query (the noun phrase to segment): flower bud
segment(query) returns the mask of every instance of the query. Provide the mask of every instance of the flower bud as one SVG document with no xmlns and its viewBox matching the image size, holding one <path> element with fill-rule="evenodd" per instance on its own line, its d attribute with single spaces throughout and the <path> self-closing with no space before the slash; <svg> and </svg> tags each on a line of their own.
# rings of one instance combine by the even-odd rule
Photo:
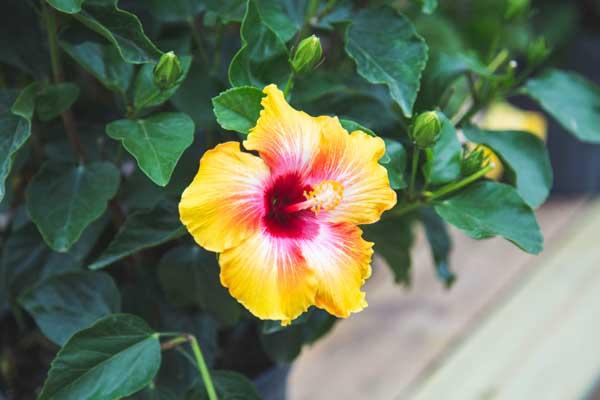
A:
<svg viewBox="0 0 600 400">
<path fill-rule="evenodd" d="M 482 169 L 491 165 L 492 169 L 486 173 L 485 177 L 492 180 L 499 181 L 504 172 L 503 164 L 497 155 L 488 147 L 484 145 L 478 145 L 468 142 L 466 151 L 461 164 L 461 174 L 464 176 L 468 176 L 473 174 Z"/>
<path fill-rule="evenodd" d="M 435 144 L 438 140 L 441 132 L 441 122 L 437 113 L 433 111 L 425 112 L 418 115 L 410 131 L 410 135 L 413 142 L 416 146 L 422 149 L 428 148 Z"/>
<path fill-rule="evenodd" d="M 291 61 L 292 67 L 295 73 L 299 74 L 308 72 L 315 68 L 321 59 L 323 54 L 323 52 L 319 38 L 312 34 L 311 36 L 302 40 L 299 44 Z"/>
<path fill-rule="evenodd" d="M 182 72 L 181 62 L 172 50 L 162 55 L 159 61 L 156 65 L 153 72 L 155 85 L 164 90 L 171 88 L 175 85 Z"/>
</svg>

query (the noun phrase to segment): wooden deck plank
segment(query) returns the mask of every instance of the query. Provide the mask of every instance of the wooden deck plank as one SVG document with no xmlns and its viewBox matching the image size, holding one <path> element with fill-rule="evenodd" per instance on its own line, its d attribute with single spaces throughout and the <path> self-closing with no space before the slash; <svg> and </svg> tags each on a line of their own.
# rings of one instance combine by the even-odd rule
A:
<svg viewBox="0 0 600 400">
<path fill-rule="evenodd" d="M 600 352 L 597 347 L 600 334 L 600 247 L 597 242 L 600 237 L 600 201 L 588 211 L 587 215 L 565 241 L 544 256 L 535 274 L 520 287 L 518 291 L 454 352 L 432 376 L 416 391 L 415 400 L 443 399 L 532 399 L 559 400 L 578 399 L 584 397 L 594 385 L 600 372 Z"/>
<path fill-rule="evenodd" d="M 394 284 L 385 265 L 374 265 L 374 277 L 368 282 L 366 290 L 369 307 L 364 311 L 338 324 L 332 333 L 312 347 L 305 350 L 293 367 L 288 394 L 291 400 L 348 399 L 391 399 L 398 396 L 405 396 L 440 361 L 450 348 L 466 334 L 501 296 L 535 266 L 535 258 L 524 253 L 505 241 L 497 239 L 476 242 L 455 231 L 451 231 L 455 244 L 451 260 L 460 277 L 451 291 L 444 290 L 434 275 L 428 251 L 421 234 L 414 252 L 414 283 L 411 289 L 403 289 Z M 559 241 L 576 214 L 587 206 L 583 199 L 553 200 L 542 208 L 538 215 L 546 240 L 546 248 L 550 249 Z"/>
</svg>

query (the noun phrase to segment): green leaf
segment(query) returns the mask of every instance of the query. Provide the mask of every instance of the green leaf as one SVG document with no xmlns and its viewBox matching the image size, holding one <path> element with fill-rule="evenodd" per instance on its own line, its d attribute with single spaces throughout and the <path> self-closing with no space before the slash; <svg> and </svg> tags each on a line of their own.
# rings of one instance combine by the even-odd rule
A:
<svg viewBox="0 0 600 400">
<path fill-rule="evenodd" d="M 430 207 L 421 210 L 420 217 L 425 229 L 425 233 L 428 240 L 436 271 L 438 277 L 447 288 L 451 287 L 456 278 L 455 274 L 449 269 L 449 257 L 452 246 L 451 238 L 447 230 L 447 226 L 444 222 Z"/>
<path fill-rule="evenodd" d="M 272 82 L 282 88 L 291 74 L 288 60 L 289 56 L 287 48 L 282 40 L 271 28 L 261 13 L 257 0 L 248 0 L 248 6 L 242 24 L 240 32 L 242 45 L 240 49 L 233 58 L 229 67 L 229 79 L 232 86 L 255 86 L 261 88 Z"/>
<path fill-rule="evenodd" d="M 411 249 L 414 241 L 414 237 L 412 227 L 412 220 L 410 216 L 396 217 L 390 212 L 384 214 L 379 222 L 369 225 L 364 225 L 365 239 L 374 242 L 374 249 L 376 253 L 382 256 L 392 271 L 396 283 L 401 283 L 408 286 L 411 282 Z"/>
<path fill-rule="evenodd" d="M 202 0 L 172 0 L 168 1 L 160 0 L 149 0 L 145 6 L 152 15 L 153 17 L 162 22 L 170 23 L 181 22 L 187 22 L 202 11 L 205 7 Z"/>
<path fill-rule="evenodd" d="M 242 375 L 233 371 L 228 371 L 218 370 L 211 372 L 211 375 L 217 395 L 220 400 L 260 400 L 261 398 L 257 392 L 252 382 Z M 208 400 L 208 396 L 202 381 L 198 381 L 198 384 L 193 387 L 185 396 L 185 400 Z"/>
<path fill-rule="evenodd" d="M 538 78 L 528 80 L 524 88 L 524 93 L 533 98 L 566 129 L 582 141 L 593 143 L 600 143 L 600 98 L 600 88 L 579 75 L 574 73 L 551 69 Z"/>
<path fill-rule="evenodd" d="M 456 131 L 451 121 L 442 113 L 438 111 L 438 115 L 442 124 L 442 128 L 438 142 L 432 148 L 427 150 L 425 164 L 423 170 L 426 181 L 431 184 L 436 185 L 447 183 L 455 180 L 460 177 L 461 170 L 462 148 L 457 136 Z"/>
<path fill-rule="evenodd" d="M 420 78 L 427 61 L 427 46 L 422 38 L 416 32 L 410 21 L 390 8 L 385 7 L 378 9 L 369 9 L 361 11 L 355 15 L 346 33 L 345 48 L 348 55 L 356 62 L 358 73 L 371 83 L 387 85 L 392 98 L 398 103 L 406 117 L 411 117 L 412 110 L 420 85 Z"/>
<path fill-rule="evenodd" d="M 114 314 L 100 320 L 92 326 L 73 335 L 59 352 L 51 365 L 48 377 L 37 400 L 81 400 L 85 399 L 110 400 L 125 397 L 138 391 L 150 383 L 158 370 L 161 360 L 160 345 L 157 334 L 153 332 L 143 320 L 136 316 L 124 314 Z"/>
<path fill-rule="evenodd" d="M 220 126 L 224 129 L 238 132 L 247 135 L 250 129 L 254 127 L 260 115 L 262 109 L 261 100 L 264 96 L 261 90 L 254 87 L 246 86 L 240 86 L 223 92 L 212 99 L 213 111 Z"/>
<path fill-rule="evenodd" d="M 219 16 L 222 22 L 226 24 L 232 22 L 241 22 L 244 16 L 247 0 L 204 0 L 207 10 L 213 12 Z"/>
<path fill-rule="evenodd" d="M 372 136 L 377 136 L 373 131 L 354 121 L 346 119 L 340 119 L 340 123 L 344 129 L 348 131 L 350 133 L 357 130 L 362 131 Z"/>
<path fill-rule="evenodd" d="M 265 24 L 280 38 L 282 42 L 288 42 L 296 33 L 299 30 L 300 26 L 293 21 L 288 14 L 286 14 L 280 2 L 269 0 L 255 0 L 256 5 Z"/>
<path fill-rule="evenodd" d="M 100 217 L 106 208 L 108 202 L 116 193 L 119 185 L 120 177 L 118 169 L 112 164 L 108 162 L 96 162 L 83 165 L 76 165 L 52 161 L 47 161 L 31 180 L 26 192 L 26 203 L 28 212 L 32 220 L 37 226 L 47 244 L 53 249 L 60 252 L 67 251 L 79 238 L 86 227 L 92 222 Z"/>
<path fill-rule="evenodd" d="M 112 278 L 105 273 L 80 271 L 59 275 L 42 282 L 26 291 L 19 299 L 19 303 L 30 313 L 43 333 L 51 340 L 62 346 L 72 334 L 88 326 L 102 317 L 120 311 L 120 294 Z"/>
<path fill-rule="evenodd" d="M 161 203 L 156 207 L 149 211 L 144 211 L 131 214 L 127 219 L 108 247 L 88 268 L 95 270 L 103 268 L 119 260 L 140 250 L 158 245 L 179 237 L 183 236 L 186 232 L 178 218 L 177 213 L 170 204 L 165 203 Z"/>
<path fill-rule="evenodd" d="M 111 138 L 121 141 L 125 149 L 136 158 L 139 167 L 153 182 L 160 186 L 166 186 L 181 155 L 192 144 L 195 129 L 194 124 L 190 117 L 183 113 L 164 112 L 145 119 L 132 120 L 126 119 L 111 122 L 106 127 L 106 132 Z"/>
<path fill-rule="evenodd" d="M 324 311 L 313 307 L 306 312 L 308 314 L 302 323 L 293 324 L 275 332 L 265 333 L 261 333 L 260 338 L 261 343 L 265 351 L 273 361 L 280 363 L 288 363 L 292 361 L 299 355 L 303 345 L 312 343 L 317 340 L 330 330 L 338 319 Z"/>
<path fill-rule="evenodd" d="M 81 7 L 85 0 L 46 0 L 51 6 L 60 11 L 65 13 L 72 14 L 78 13 L 81 9 Z"/>
<path fill-rule="evenodd" d="M 17 152 L 25 143 L 31 134 L 31 120 L 33 115 L 35 95 L 38 85 L 34 83 L 28 86 L 17 96 L 15 92 L 4 91 L 0 92 L 0 201 L 4 198 L 5 190 L 5 183 L 12 167 L 13 161 Z"/>
<path fill-rule="evenodd" d="M 436 212 L 447 222 L 457 227 L 473 238 L 479 240 L 499 235 L 512 242 L 525 251 L 534 254 L 541 253 L 543 246 L 543 239 L 533 211 L 521 198 L 515 189 L 508 185 L 489 181 L 475 183 L 457 194 L 435 205 Z"/>
<path fill-rule="evenodd" d="M 35 105 L 35 110 L 38 117 L 41 121 L 49 121 L 69 109 L 79 96 L 79 87 L 72 83 L 60 83 L 44 86 L 37 94 Z"/>
<path fill-rule="evenodd" d="M 380 164 L 384 165 L 388 172 L 388 176 L 390 181 L 390 186 L 395 190 L 400 190 L 405 188 L 408 186 L 404 176 L 406 168 L 407 157 L 406 152 L 403 146 L 400 142 L 388 138 L 384 139 L 386 146 L 386 152 L 384 158 L 380 159 Z"/>
<path fill-rule="evenodd" d="M 122 58 L 127 62 L 135 64 L 157 62 L 162 53 L 146 35 L 138 18 L 133 14 L 117 7 L 118 0 L 87 0 L 82 10 L 73 16 L 92 30 L 101 35 L 116 46 Z"/>
<path fill-rule="evenodd" d="M 503 164 L 509 168 L 510 175 L 508 180 L 515 185 L 518 192 L 525 202 L 533 208 L 540 206 L 548 197 L 552 184 L 553 176 L 549 156 L 545 144 L 535 136 L 527 132 L 505 131 L 494 131 L 482 130 L 474 126 L 469 126 L 464 129 L 465 136 L 473 142 L 489 146 L 502 160 Z"/>
<path fill-rule="evenodd" d="M 221 322 L 228 325 L 232 325 L 239 319 L 241 310 L 239 304 L 229 294 L 226 288 L 221 285 L 219 274 L 220 269 L 215 254 L 206 251 L 196 245 L 183 245 L 175 248 L 166 253 L 159 262 L 158 273 L 160 283 L 170 302 L 179 307 L 192 306 L 197 306 L 211 313 Z"/>
<path fill-rule="evenodd" d="M 102 83 L 107 89 L 121 93 L 123 96 L 127 93 L 133 74 L 134 67 L 122 59 L 116 46 L 82 29 L 68 28 L 59 35 L 59 43 L 62 48 L 70 57 Z"/>
<path fill-rule="evenodd" d="M 137 75 L 134 87 L 134 109 L 139 110 L 157 106 L 163 103 L 171 97 L 179 88 L 181 84 L 186 78 L 193 58 L 189 56 L 181 56 L 180 59 L 181 60 L 182 72 L 176 83 L 171 88 L 164 90 L 155 85 L 153 71 L 155 65 L 149 64 L 143 65 Z"/>
</svg>

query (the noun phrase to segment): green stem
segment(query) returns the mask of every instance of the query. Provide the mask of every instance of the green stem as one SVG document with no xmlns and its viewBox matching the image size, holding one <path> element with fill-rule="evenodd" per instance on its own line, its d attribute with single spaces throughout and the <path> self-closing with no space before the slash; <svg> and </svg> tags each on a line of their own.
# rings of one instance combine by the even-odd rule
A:
<svg viewBox="0 0 600 400">
<path fill-rule="evenodd" d="M 198 370 L 203 380 L 209 399 L 210 400 L 218 400 L 218 399 L 211 377 L 203 356 L 197 341 L 193 335 L 186 335 L 189 341 L 197 364 Z"/>
<path fill-rule="evenodd" d="M 291 72 L 289 77 L 284 88 L 284 97 L 289 100 L 289 95 L 294 85 L 294 80 L 295 76 L 294 72 Z"/>
<path fill-rule="evenodd" d="M 410 198 L 412 199 L 414 197 L 414 193 L 416 178 L 418 167 L 420 155 L 420 149 L 416 146 L 414 146 L 413 149 L 412 165 L 411 174 L 408 191 L 409 197 Z"/>
<path fill-rule="evenodd" d="M 484 176 L 495 167 L 492 163 L 482 169 L 467 177 L 459 181 L 451 183 L 433 192 L 424 193 L 428 202 L 436 199 L 443 196 L 456 191 L 470 184 Z"/>
</svg>

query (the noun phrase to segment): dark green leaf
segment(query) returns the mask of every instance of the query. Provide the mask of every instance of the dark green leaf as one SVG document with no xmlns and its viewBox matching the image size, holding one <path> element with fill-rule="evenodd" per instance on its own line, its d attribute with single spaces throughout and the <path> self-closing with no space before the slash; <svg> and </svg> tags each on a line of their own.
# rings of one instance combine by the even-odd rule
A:
<svg viewBox="0 0 600 400">
<path fill-rule="evenodd" d="M 42 282 L 26 291 L 19 299 L 19 303 L 32 315 L 42 332 L 50 339 L 59 345 L 63 345 L 72 334 L 88 326 L 102 317 L 120 311 L 120 294 L 111 277 L 105 273 L 80 271 L 56 276 Z"/>
<path fill-rule="evenodd" d="M 347 31 L 345 49 L 349 56 L 356 62 L 358 73 L 371 83 L 387 85 L 392 97 L 400 106 L 405 116 L 409 118 L 412 114 L 412 108 L 419 90 L 421 74 L 426 65 L 427 57 L 427 46 L 422 38 L 416 32 L 413 26 L 407 18 L 386 7 L 386 8 L 364 10 L 355 15 L 350 26 Z"/>
<path fill-rule="evenodd" d="M 386 146 L 386 152 L 384 157 L 379 161 L 387 169 L 391 187 L 396 190 L 405 189 L 407 185 L 404 175 L 406 168 L 407 155 L 404 148 L 400 142 L 386 138 L 384 139 Z"/>
<path fill-rule="evenodd" d="M 116 46 L 82 29 L 77 29 L 69 28 L 60 33 L 59 43 L 64 51 L 86 70 L 102 83 L 107 89 L 119 92 L 124 95 L 128 90 L 133 74 L 134 67 L 122 59 Z"/>
<path fill-rule="evenodd" d="M 214 315 L 221 322 L 230 325 L 235 323 L 239 318 L 241 309 L 239 304 L 229 294 L 226 288 L 221 285 L 219 274 L 219 267 L 215 253 L 210 253 L 195 245 L 184 245 L 175 248 L 166 253 L 160 261 L 158 268 L 159 280 L 170 301 L 177 306 L 198 306 Z"/>
<path fill-rule="evenodd" d="M 143 211 L 130 215 L 108 247 L 89 267 L 91 269 L 100 269 L 140 250 L 158 245 L 179 237 L 185 235 L 185 229 L 179 220 L 177 212 L 169 204 L 161 203 L 151 211 Z"/>
<path fill-rule="evenodd" d="M 81 400 L 85 399 L 110 400 L 125 397 L 140 390 L 152 381 L 160 365 L 161 359 L 160 345 L 157 334 L 153 332 L 143 320 L 133 315 L 117 314 L 103 318 L 92 326 L 73 335 L 59 352 L 52 363 L 48 376 L 38 400 Z"/>
<path fill-rule="evenodd" d="M 305 312 L 295 319 L 288 325 L 284 326 L 281 323 L 281 321 L 267 320 L 262 321 L 261 328 L 261 334 L 270 334 L 281 331 L 286 329 L 290 326 L 295 326 L 303 324 L 307 322 L 312 312 Z"/>
<path fill-rule="evenodd" d="M 67 251 L 79 238 L 86 227 L 92 222 L 100 217 L 106 208 L 109 200 L 116 194 L 119 184 L 120 177 L 118 169 L 112 164 L 108 162 L 96 162 L 83 165 L 77 165 L 47 161 L 32 179 L 26 191 L 26 201 L 28 212 L 48 245 L 55 250 L 62 252 Z"/>
<path fill-rule="evenodd" d="M 59 84 L 47 85 L 38 92 L 35 103 L 35 110 L 38 117 L 41 121 L 48 121 L 58 116 L 63 112 L 69 109 L 79 96 L 79 90 L 78 86 L 72 83 L 61 83 Z"/>
<path fill-rule="evenodd" d="M 150 64 L 143 65 L 137 75 L 134 88 L 134 109 L 139 110 L 157 106 L 163 103 L 171 97 L 178 89 L 187 76 L 192 60 L 190 56 L 180 56 L 182 72 L 176 83 L 171 88 L 164 90 L 156 86 L 153 73 L 154 65 Z"/>
<path fill-rule="evenodd" d="M 285 12 L 280 2 L 269 0 L 256 0 L 256 5 L 264 22 L 283 42 L 286 42 L 292 38 L 301 27 L 293 21 Z"/>
<path fill-rule="evenodd" d="M 427 182 L 434 185 L 444 184 L 455 180 L 460 177 L 461 170 L 462 148 L 457 136 L 456 131 L 451 121 L 442 113 L 437 112 L 442 124 L 442 128 L 438 142 L 430 149 L 426 153 L 426 159 L 424 167 L 424 175 Z"/>
<path fill-rule="evenodd" d="M 117 5 L 118 0 L 87 0 L 84 4 L 83 9 L 79 13 L 74 15 L 78 20 L 88 27 L 104 37 L 109 41 L 116 46 L 122 58 L 129 63 L 144 63 L 157 62 L 162 53 L 145 34 L 141 23 L 137 17 L 131 13 L 118 8 Z"/>
<path fill-rule="evenodd" d="M 551 69 L 542 76 L 528 80 L 523 91 L 534 99 L 566 129 L 582 141 L 594 143 L 600 143 L 600 98 L 600 89 L 591 82 L 574 73 Z"/>
<path fill-rule="evenodd" d="M 526 132 L 504 131 L 494 131 L 482 130 L 474 126 L 467 126 L 464 131 L 468 139 L 476 143 L 483 144 L 489 147 L 501 158 L 503 163 L 510 169 L 510 181 L 515 185 L 520 196 L 533 208 L 540 206 L 547 198 L 551 189 L 553 176 L 549 156 L 544 143 L 532 134 Z"/>
<path fill-rule="evenodd" d="M 380 221 L 374 224 L 364 226 L 365 238 L 375 244 L 374 248 L 375 252 L 383 257 L 393 273 L 395 282 L 407 285 L 411 284 L 411 256 L 410 252 L 414 239 L 412 228 L 412 220 L 408 217 L 395 217 L 390 210 Z"/>
<path fill-rule="evenodd" d="M 6 91 L 0 92 L 0 202 L 3 198 L 5 193 L 5 182 L 11 169 L 16 152 L 23 146 L 31 134 L 31 120 L 34 109 L 34 103 L 35 95 L 38 85 L 34 83 L 28 86 L 18 95 L 14 92 L 10 92 Z"/>
<path fill-rule="evenodd" d="M 247 135 L 250 129 L 254 127 L 262 109 L 261 100 L 264 96 L 261 90 L 254 87 L 244 86 L 240 86 L 223 92 L 212 99 L 213 111 L 216 117 L 217 121 L 223 129 L 235 131 Z"/>
<path fill-rule="evenodd" d="M 445 223 L 431 208 L 421 209 L 420 217 L 425 229 L 426 236 L 429 243 L 435 267 L 438 278 L 444 283 L 446 287 L 450 287 L 454 282 L 456 278 L 455 274 L 449 269 L 449 257 L 452 246 L 452 242 Z"/>
<path fill-rule="evenodd" d="M 213 12 L 219 16 L 223 23 L 236 22 L 241 22 L 243 18 L 244 14 L 246 8 L 247 0 L 205 0 L 206 7 L 209 11 Z"/>
<path fill-rule="evenodd" d="M 258 0 L 248 0 L 248 6 L 242 24 L 240 32 L 242 45 L 240 49 L 233 58 L 229 67 L 229 79 L 232 86 L 255 86 L 261 88 L 272 82 L 282 88 L 290 75 L 290 68 L 288 62 L 288 51 L 283 41 L 271 28 L 261 13 L 258 4 Z"/>
<path fill-rule="evenodd" d="M 525 251 L 535 254 L 541 252 L 543 245 L 543 239 L 533 211 L 521 198 L 515 189 L 507 185 L 489 181 L 482 181 L 474 184 L 453 196 L 434 205 L 436 212 L 447 222 L 456 226 L 474 239 L 483 239 L 498 235 L 512 242 Z"/>
<path fill-rule="evenodd" d="M 200 13 L 205 7 L 202 0 L 172 0 L 168 1 L 162 0 L 149 0 L 145 5 L 154 18 L 160 21 L 169 23 L 178 22 L 188 22 L 189 20 L 193 20 L 194 16 Z"/>
<path fill-rule="evenodd" d="M 78 13 L 81 9 L 81 7 L 85 0 L 46 0 L 50 5 L 56 9 L 62 12 L 71 14 Z"/>
<path fill-rule="evenodd" d="M 106 133 L 112 138 L 121 141 L 125 149 L 135 157 L 141 170 L 157 185 L 166 186 L 181 155 L 193 143 L 194 129 L 194 123 L 186 114 L 182 113 L 165 112 L 165 113 L 156 114 L 146 119 L 131 120 L 125 119 L 114 121 L 106 126 Z"/>
<path fill-rule="evenodd" d="M 340 119 L 340 124 L 341 122 L 342 127 L 350 133 L 357 130 L 362 131 L 372 136 L 377 136 L 373 131 L 354 121 L 346 119 Z"/>
<path fill-rule="evenodd" d="M 211 375 L 219 400 L 261 400 L 252 382 L 242 375 L 236 372 L 230 371 L 213 371 Z M 200 380 L 186 395 L 185 400 L 208 400 L 208 396 L 203 384 Z"/>
</svg>

